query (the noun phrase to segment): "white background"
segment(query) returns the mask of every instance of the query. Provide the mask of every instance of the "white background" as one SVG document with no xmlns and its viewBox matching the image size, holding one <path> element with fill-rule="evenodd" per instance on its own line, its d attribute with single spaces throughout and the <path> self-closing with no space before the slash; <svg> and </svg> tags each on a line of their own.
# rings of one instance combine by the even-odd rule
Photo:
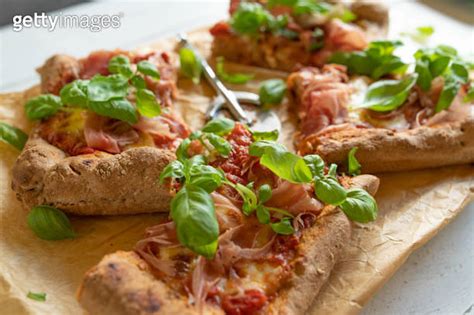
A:
<svg viewBox="0 0 474 315">
<path fill-rule="evenodd" d="M 56 29 L 53 33 L 43 29 L 25 29 L 20 32 L 13 32 L 11 26 L 0 28 L 0 91 L 5 92 L 17 91 L 38 83 L 38 78 L 33 69 L 41 65 L 46 58 L 55 53 L 64 53 L 79 57 L 83 56 L 96 49 L 130 48 L 200 26 L 207 25 L 226 17 L 228 1 L 170 1 L 102 1 L 74 6 L 62 11 L 63 14 L 110 14 L 123 14 L 121 27 L 117 29 L 110 29 L 95 33 L 80 29 Z M 474 314 L 474 239 L 474 205 L 470 204 L 464 212 L 425 246 L 413 254 L 394 276 L 375 296 L 362 311 L 363 315 L 382 314 Z M 416 26 L 429 25 L 435 26 L 436 31 L 431 42 L 450 44 L 457 48 L 465 55 L 474 53 L 474 31 L 472 27 L 448 18 L 429 8 L 411 1 L 392 1 L 391 20 L 391 36 L 398 36 L 401 31 L 413 31 Z M 408 56 L 413 52 L 413 48 L 403 52 Z"/>
</svg>

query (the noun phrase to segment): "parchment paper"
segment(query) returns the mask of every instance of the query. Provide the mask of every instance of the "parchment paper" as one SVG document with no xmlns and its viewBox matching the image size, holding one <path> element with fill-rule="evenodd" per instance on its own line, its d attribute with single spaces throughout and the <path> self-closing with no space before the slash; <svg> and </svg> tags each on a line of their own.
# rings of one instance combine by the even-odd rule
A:
<svg viewBox="0 0 474 315">
<path fill-rule="evenodd" d="M 425 171 L 381 175 L 381 186 L 376 198 L 381 209 L 376 222 L 364 225 L 355 225 L 352 239 L 342 259 L 333 271 L 332 275 L 311 308 L 309 314 L 356 314 L 374 293 L 404 262 L 410 253 L 425 243 L 460 212 L 473 197 L 474 187 L 474 167 L 466 165 Z M 10 188 L 12 167 L 19 152 L 0 141 L 0 232 L 0 314 L 81 314 L 82 310 L 75 299 L 75 292 L 85 271 L 97 263 L 106 254 L 119 250 L 129 250 L 142 236 L 145 228 L 158 222 L 160 215 L 144 215 L 113 217 L 72 217 L 71 221 L 78 235 L 78 239 L 61 241 L 43 241 L 34 236 L 26 224 L 27 209 L 23 209 Z M 194 86 L 187 80 L 179 80 L 181 94 L 177 105 L 184 118 L 194 129 L 202 124 L 205 111 L 213 94 L 207 85 Z M 32 127 L 24 117 L 23 102 L 39 91 L 36 87 L 25 92 L 0 95 L 0 119 L 28 131 Z M 284 73 L 228 64 L 228 71 L 256 72 L 255 80 L 237 88 L 254 92 L 258 90 L 258 82 L 267 78 L 284 77 Z M 283 133 L 281 139 L 290 149 L 295 120 L 287 111 L 288 104 L 287 99 L 277 110 L 283 124 Z M 204 54 L 208 53 L 210 38 L 207 32 L 197 31 L 190 38 L 197 43 Z M 38 302 L 25 298 L 28 291 L 47 293 L 47 302 Z M 173 41 L 165 41 L 151 46 L 172 49 L 174 45 Z"/>
</svg>

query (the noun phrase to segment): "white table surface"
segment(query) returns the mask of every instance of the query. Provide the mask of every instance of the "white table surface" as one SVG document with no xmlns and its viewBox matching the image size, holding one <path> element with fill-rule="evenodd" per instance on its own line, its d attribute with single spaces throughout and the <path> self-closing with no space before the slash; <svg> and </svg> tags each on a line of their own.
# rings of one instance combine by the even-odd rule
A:
<svg viewBox="0 0 474 315">
<path fill-rule="evenodd" d="M 226 17 L 228 1 L 175 1 L 103 1 L 78 5 L 59 11 L 65 14 L 123 14 L 121 27 L 117 29 L 109 29 L 94 33 L 84 29 L 58 29 L 52 32 L 42 29 L 25 29 L 20 32 L 13 32 L 11 25 L 0 28 L 0 92 L 16 91 L 30 86 L 38 82 L 38 78 L 33 70 L 52 54 L 60 52 L 80 57 L 95 49 L 129 48 L 186 30 L 205 25 Z M 474 204 L 471 204 L 450 224 L 426 245 L 414 253 L 392 278 L 375 296 L 362 311 L 363 315 L 384 314 L 474 314 Z M 474 29 L 412 1 L 392 1 L 391 19 L 401 22 L 393 25 L 390 34 L 397 36 L 400 32 L 413 30 L 416 26 L 429 25 L 435 26 L 436 32 L 432 39 L 433 43 L 443 43 L 452 45 L 465 54 L 474 54 Z"/>
</svg>

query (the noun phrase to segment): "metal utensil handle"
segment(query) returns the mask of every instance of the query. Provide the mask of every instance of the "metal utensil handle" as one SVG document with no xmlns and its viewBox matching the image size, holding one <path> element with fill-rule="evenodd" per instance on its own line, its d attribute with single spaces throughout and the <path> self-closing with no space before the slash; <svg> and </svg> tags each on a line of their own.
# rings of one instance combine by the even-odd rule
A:
<svg viewBox="0 0 474 315">
<path fill-rule="evenodd" d="M 192 50 L 201 63 L 204 71 L 204 74 L 208 81 L 214 89 L 224 97 L 227 102 L 227 106 L 234 118 L 240 121 L 250 124 L 251 122 L 242 108 L 234 94 L 225 87 L 223 83 L 219 80 L 213 70 L 204 58 L 202 58 L 195 48 L 190 44 L 184 34 L 177 34 L 181 45 L 188 48 Z"/>
</svg>

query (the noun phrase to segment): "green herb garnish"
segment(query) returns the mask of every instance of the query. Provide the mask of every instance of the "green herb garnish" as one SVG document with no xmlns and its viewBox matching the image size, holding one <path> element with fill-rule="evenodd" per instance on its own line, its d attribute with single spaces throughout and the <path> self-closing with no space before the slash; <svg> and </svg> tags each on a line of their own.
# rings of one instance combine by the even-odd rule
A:
<svg viewBox="0 0 474 315">
<path fill-rule="evenodd" d="M 202 72 L 202 66 L 198 58 L 192 50 L 188 48 L 181 48 L 179 51 L 180 63 L 180 67 L 181 71 L 184 75 L 192 80 L 194 84 L 199 84 Z"/>
<path fill-rule="evenodd" d="M 264 105 L 272 104 L 270 105 L 280 104 L 284 97 L 286 92 L 286 85 L 284 81 L 280 79 L 269 79 L 271 80 L 264 81 L 261 85 L 259 91 L 259 96 L 260 102 Z"/>
<path fill-rule="evenodd" d="M 430 26 L 419 26 L 421 27 L 417 27 L 415 31 L 411 32 L 402 32 L 401 35 L 406 36 L 412 39 L 412 40 L 421 44 L 424 44 L 431 37 L 434 32 L 434 27 Z"/>
<path fill-rule="evenodd" d="M 226 82 L 234 84 L 244 84 L 253 78 L 255 76 L 252 74 L 236 73 L 230 74 L 225 71 L 224 66 L 224 58 L 222 57 L 218 57 L 216 61 L 217 61 L 216 66 L 216 71 L 219 78 Z"/>
<path fill-rule="evenodd" d="M 37 301 L 42 302 L 46 301 L 46 293 L 39 292 L 37 293 L 29 291 L 27 295 L 27 298 Z"/>
<path fill-rule="evenodd" d="M 70 222 L 66 215 L 61 211 L 53 207 L 45 205 L 41 205 L 32 208 L 27 218 L 28 225 L 35 234 L 40 238 L 46 240 L 59 240 L 75 238 L 75 234 L 73 230 Z"/>
<path fill-rule="evenodd" d="M 21 151 L 23 148 L 28 138 L 27 134 L 18 128 L 9 125 L 3 122 L 0 122 L 0 140 L 13 146 L 17 149 Z"/>
<path fill-rule="evenodd" d="M 351 176 L 355 176 L 360 174 L 361 170 L 361 165 L 356 158 L 355 155 L 358 149 L 357 147 L 354 147 L 349 151 L 348 156 L 348 172 Z"/>
</svg>

